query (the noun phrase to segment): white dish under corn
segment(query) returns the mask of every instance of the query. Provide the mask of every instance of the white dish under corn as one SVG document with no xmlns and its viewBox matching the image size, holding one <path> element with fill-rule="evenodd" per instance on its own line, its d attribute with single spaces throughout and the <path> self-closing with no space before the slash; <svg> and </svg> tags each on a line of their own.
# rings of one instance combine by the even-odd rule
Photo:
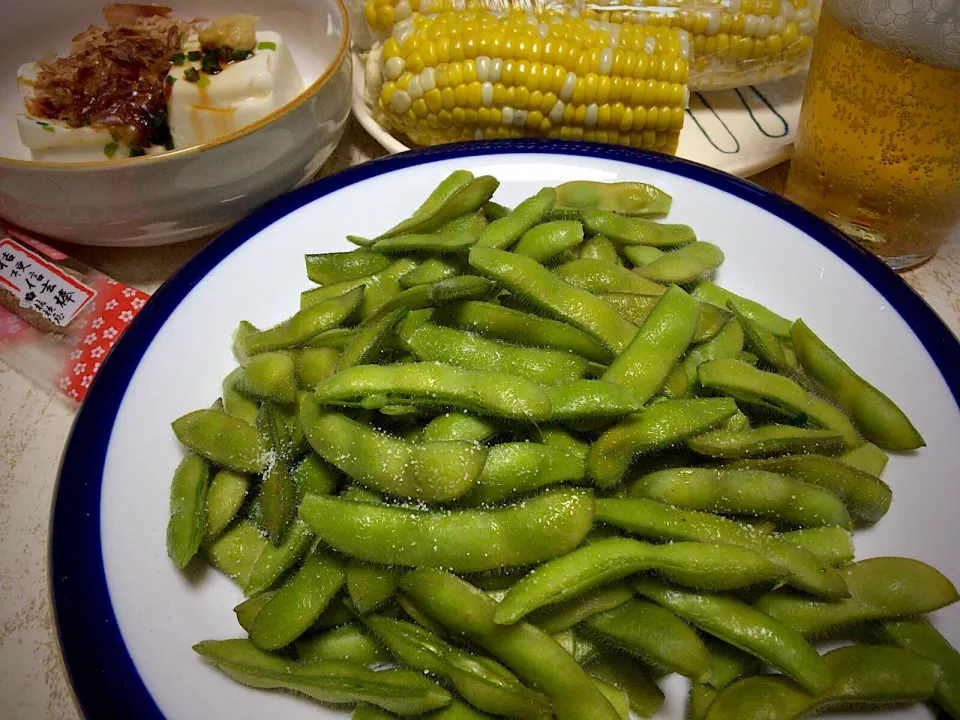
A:
<svg viewBox="0 0 960 720">
<path fill-rule="evenodd" d="M 674 196 L 669 221 L 689 223 L 703 239 L 720 245 L 726 256 L 716 282 L 789 318 L 800 316 L 858 372 L 891 396 L 906 412 L 928 443 L 918 453 L 893 455 L 883 477 L 894 490 L 891 511 L 877 526 L 856 533 L 857 558 L 894 555 L 920 559 L 960 582 L 960 526 L 956 521 L 956 468 L 960 466 L 960 345 L 931 309 L 885 265 L 806 212 L 759 187 L 678 159 L 606 146 L 544 141 L 457 144 L 383 159 L 323 179 L 274 202 L 206 247 L 154 296 L 111 353 L 81 409 L 63 459 L 51 526 L 51 586 L 63 654 L 80 703 L 89 720 L 118 717 L 224 720 L 247 718 L 348 720 L 349 712 L 286 694 L 254 690 L 235 683 L 203 661 L 190 647 L 203 639 L 244 636 L 231 610 L 243 598 L 240 588 L 209 567 L 181 574 L 165 555 L 165 537 L 171 477 L 183 453 L 169 426 L 174 418 L 214 402 L 224 376 L 235 366 L 229 335 L 242 318 L 266 328 L 295 312 L 300 291 L 312 287 L 304 272 L 303 254 L 353 249 L 345 235 L 374 236 L 410 214 L 442 178 L 458 168 L 495 176 L 501 184 L 493 199 L 510 207 L 544 187 L 576 179 L 650 181 Z M 668 698 L 658 718 L 684 718 L 687 682 L 674 675 L 662 684 Z M 950 641 L 960 646 L 960 604 L 934 613 L 935 623 Z M 935 717 L 927 705 L 868 715 L 830 716 L 882 720 Z"/>
<path fill-rule="evenodd" d="M 347 12 L 341 0 L 238 0 L 196 0 L 173 5 L 173 17 L 212 19 L 223 14 L 247 12 L 260 17 L 257 32 L 277 32 L 286 42 L 307 89 L 250 125 L 197 146 L 146 157 L 76 163 L 34 162 L 20 140 L 16 117 L 24 109 L 16 81 L 18 67 L 36 61 L 51 49 L 66 55 L 71 38 L 92 23 L 103 27 L 103 0 L 12 0 L 6 6 L 0 38 L 0 217 L 35 232 L 83 244 L 138 246 L 177 242 L 211 234 L 243 217 L 267 201 L 312 177 L 340 141 L 349 111 L 351 65 Z"/>
</svg>

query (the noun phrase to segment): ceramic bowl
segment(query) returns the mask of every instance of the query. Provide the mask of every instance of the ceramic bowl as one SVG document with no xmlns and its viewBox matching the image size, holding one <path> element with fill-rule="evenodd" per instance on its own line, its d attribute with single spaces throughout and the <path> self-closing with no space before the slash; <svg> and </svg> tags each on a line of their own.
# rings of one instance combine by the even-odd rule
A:
<svg viewBox="0 0 960 720">
<path fill-rule="evenodd" d="M 350 107 L 351 81 L 350 33 L 347 12 L 341 0 L 169 0 L 176 18 L 213 18 L 221 14 L 245 12 L 260 16 L 258 30 L 275 30 L 285 38 L 308 88 L 294 100 L 254 124 L 202 145 L 147 157 L 70 164 L 34 162 L 20 142 L 15 119 L 23 106 L 15 81 L 18 66 L 35 61 L 51 48 L 65 55 L 72 37 L 93 23 L 104 27 L 102 8 L 108 0 L 12 0 L 6 4 L 0 38 L 0 217 L 31 231 L 76 243 L 121 246 L 149 246 L 183 241 L 214 233 L 313 176 L 341 139 Z"/>
</svg>

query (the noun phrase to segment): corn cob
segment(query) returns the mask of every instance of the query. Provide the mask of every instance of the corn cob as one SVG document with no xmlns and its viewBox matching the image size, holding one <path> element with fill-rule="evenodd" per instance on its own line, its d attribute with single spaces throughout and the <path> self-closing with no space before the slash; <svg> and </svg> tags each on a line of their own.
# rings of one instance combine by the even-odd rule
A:
<svg viewBox="0 0 960 720">
<path fill-rule="evenodd" d="M 819 0 L 589 0 L 557 0 L 548 3 L 523 0 L 367 0 L 363 9 L 369 26 L 381 33 L 389 33 L 397 23 L 417 14 L 428 16 L 445 12 L 482 10 L 507 11 L 516 8 L 533 13 L 539 19 L 562 16 L 596 20 L 605 23 L 678 28 L 689 33 L 691 40 L 690 87 L 696 90 L 708 90 L 742 86 L 780 78 L 803 70 L 808 62 L 819 11 Z"/>
<path fill-rule="evenodd" d="M 382 84 L 375 100 L 382 122 L 419 145 L 483 138 L 540 137 L 590 140 L 674 152 L 687 103 L 688 50 L 686 33 L 670 27 L 646 27 L 630 23 L 617 25 L 582 19 L 542 16 L 516 11 L 503 15 L 487 11 L 461 11 L 426 16 L 416 13 L 395 24 L 378 57 Z"/>
</svg>

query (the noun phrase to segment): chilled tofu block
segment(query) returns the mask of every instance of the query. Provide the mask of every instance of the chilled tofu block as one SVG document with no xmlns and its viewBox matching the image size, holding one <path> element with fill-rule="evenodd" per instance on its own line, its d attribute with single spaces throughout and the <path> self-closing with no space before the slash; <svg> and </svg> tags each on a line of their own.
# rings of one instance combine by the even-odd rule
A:
<svg viewBox="0 0 960 720">
<path fill-rule="evenodd" d="M 25 111 L 17 116 L 18 128 L 22 144 L 28 148 L 34 161 L 49 162 L 78 162 L 104 160 L 109 158 L 104 149 L 110 147 L 116 149 L 110 131 L 88 127 L 74 128 L 60 121 L 35 118 Z M 20 67 L 17 76 L 17 84 L 22 97 L 26 99 L 33 96 L 33 85 L 37 77 L 38 65 L 33 62 Z M 114 157 L 119 158 L 127 153 L 114 153 Z"/>
<path fill-rule="evenodd" d="M 190 81 L 183 76 L 190 68 L 201 71 L 200 62 L 190 62 L 171 68 L 170 77 L 174 78 L 168 103 L 168 120 L 175 148 L 179 149 L 207 142 L 242 128 L 263 118 L 292 100 L 304 90 L 304 82 L 284 41 L 277 32 L 264 31 L 256 33 L 257 45 L 253 55 L 244 60 L 226 65 L 219 74 L 209 75 L 199 72 L 200 82 Z M 195 36 L 184 43 L 184 52 L 200 51 L 200 44 Z"/>
</svg>

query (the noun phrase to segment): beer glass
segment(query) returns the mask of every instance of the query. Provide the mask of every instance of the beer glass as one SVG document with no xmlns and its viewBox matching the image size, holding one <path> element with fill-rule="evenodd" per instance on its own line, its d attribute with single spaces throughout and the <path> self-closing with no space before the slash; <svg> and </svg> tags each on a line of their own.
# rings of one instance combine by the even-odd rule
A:
<svg viewBox="0 0 960 720">
<path fill-rule="evenodd" d="M 927 261 L 960 228 L 960 0 L 826 0 L 820 18 L 786 190 L 788 197 L 829 222 L 899 270 Z"/>
</svg>

